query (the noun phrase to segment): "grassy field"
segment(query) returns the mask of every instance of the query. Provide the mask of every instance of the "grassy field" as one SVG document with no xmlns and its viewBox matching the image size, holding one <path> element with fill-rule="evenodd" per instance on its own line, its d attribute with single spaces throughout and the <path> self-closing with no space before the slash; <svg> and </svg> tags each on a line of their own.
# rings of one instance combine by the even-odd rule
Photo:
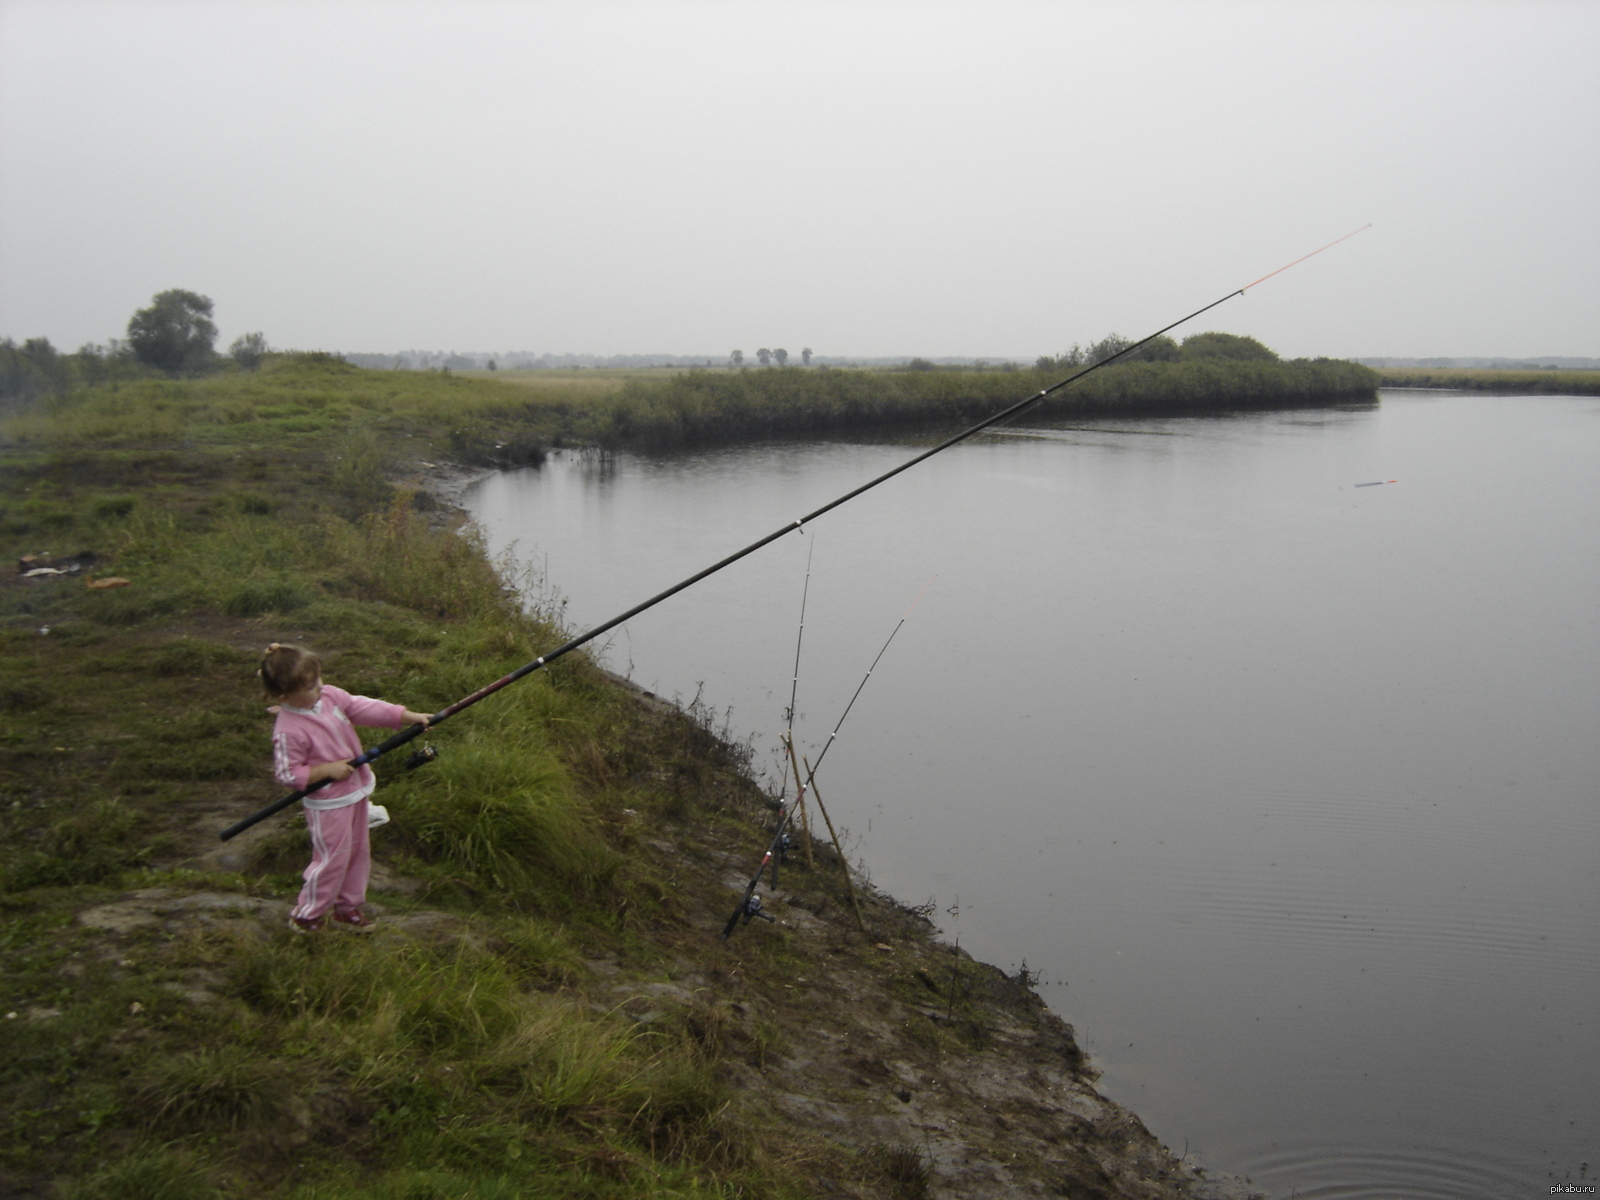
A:
<svg viewBox="0 0 1600 1200">
<path fill-rule="evenodd" d="M 1503 370 L 1472 368 L 1382 368 L 1377 371 L 1383 387 L 1408 387 L 1479 391 L 1521 394 L 1600 395 L 1600 371 L 1561 370 L 1557 371 Z"/>
<path fill-rule="evenodd" d="M 976 1148 L 1038 1124 L 1037 1149 L 996 1148 L 993 1158 L 1050 1186 L 1113 1196 L 1188 1194 L 1110 1182 L 1122 1154 L 1140 1178 L 1177 1180 L 1186 1169 L 1123 1115 L 1096 1126 L 1025 1100 L 1007 1134 L 959 1090 L 1010 1037 L 1016 1057 L 991 1070 L 1003 1081 L 1048 1069 L 1057 1091 L 1087 1076 L 1069 1032 L 1005 974 L 939 947 L 904 909 L 868 895 L 865 932 L 848 919 L 840 863 L 826 852 L 786 873 L 791 919 L 719 942 L 714 935 L 738 895 L 728 876 L 752 869 L 770 825 L 765 799 L 702 718 L 641 697 L 576 654 L 500 693 L 429 734 L 441 757 L 415 773 L 381 759 L 379 796 L 395 817 L 374 835 L 379 933 L 295 936 L 283 926 L 309 846 L 293 810 L 222 846 L 216 831 L 279 795 L 268 766 L 269 721 L 253 670 L 268 641 L 299 640 L 323 654 L 329 682 L 433 712 L 556 645 L 564 636 L 455 521 L 402 481 L 422 461 L 507 453 L 507 439 L 567 437 L 584 404 L 567 391 L 425 373 L 366 372 L 311 355 L 274 361 L 259 373 L 119 383 L 37 402 L 0 420 L 0 541 L 12 559 L 79 562 L 78 572 L 0 577 L 0 913 L 0 1112 L 0 1194 L 69 1200 L 179 1200 L 216 1196 L 308 1200 L 926 1196 L 929 1170 L 883 1058 L 837 1055 L 835 1029 L 916 1071 Z M 795 1081 L 819 1116 L 808 1125 L 765 1104 L 766 1072 L 784 1046 L 812 1065 Z M 904 1142 L 876 1134 L 858 1111 L 903 1122 Z M 1084 1142 L 1044 1153 L 1071 1126 Z M 127 586 L 88 588 L 89 572 Z"/>
</svg>

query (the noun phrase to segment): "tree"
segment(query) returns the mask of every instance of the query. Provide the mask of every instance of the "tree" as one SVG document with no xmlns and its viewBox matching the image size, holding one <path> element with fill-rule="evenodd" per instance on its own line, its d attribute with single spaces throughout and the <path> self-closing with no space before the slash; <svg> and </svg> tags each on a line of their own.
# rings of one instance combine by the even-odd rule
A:
<svg viewBox="0 0 1600 1200">
<path fill-rule="evenodd" d="M 1089 364 L 1097 364 L 1105 361 L 1131 346 L 1133 341 L 1113 332 L 1100 341 L 1092 344 L 1084 351 Z"/>
<path fill-rule="evenodd" d="M 1204 332 L 1185 338 L 1179 351 L 1182 361 L 1217 359 L 1237 361 L 1280 361 L 1277 354 L 1254 338 L 1217 332 Z"/>
<path fill-rule="evenodd" d="M 1095 364 L 1103 362 L 1126 350 L 1134 344 L 1132 340 L 1113 333 L 1082 351 L 1075 345 L 1070 353 L 1058 361 L 1058 365 L 1077 365 L 1080 361 Z M 1169 337 L 1162 335 L 1150 340 L 1137 350 L 1118 359 L 1118 363 L 1151 362 L 1168 362 L 1177 361 L 1180 353 L 1178 344 Z M 1071 355 L 1080 355 L 1076 360 Z"/>
<path fill-rule="evenodd" d="M 1120 361 L 1127 362 L 1177 362 L 1180 357 L 1180 347 L 1173 339 L 1163 334 L 1152 339 L 1139 349 Z"/>
<path fill-rule="evenodd" d="M 811 348 L 807 347 L 801 351 L 803 365 L 809 367 L 813 353 Z"/>
<path fill-rule="evenodd" d="M 30 401 L 42 394 L 65 390 L 70 378 L 67 365 L 48 339 L 43 337 L 29 339 L 20 347 L 9 337 L 0 342 L 0 399 L 14 399 Z"/>
<path fill-rule="evenodd" d="M 210 365 L 215 356 L 213 346 L 218 331 L 210 318 L 214 304 L 209 298 L 179 288 L 156 294 L 149 308 L 136 311 L 128 325 L 128 341 L 139 361 L 173 374 L 199 371 Z"/>
<path fill-rule="evenodd" d="M 764 367 L 768 365 L 772 356 L 772 351 L 767 348 L 760 348 L 757 352 L 757 357 L 761 365 Z"/>
<path fill-rule="evenodd" d="M 257 369 L 261 362 L 271 350 L 263 334 L 259 332 L 241 334 L 230 346 L 228 353 L 242 368 L 253 371 Z"/>
<path fill-rule="evenodd" d="M 773 351 L 773 355 L 779 366 L 785 365 L 788 357 L 788 353 L 786 349 L 782 348 L 778 348 Z"/>
<path fill-rule="evenodd" d="M 743 351 L 735 348 L 730 355 L 730 362 L 733 367 L 742 367 L 744 360 Z"/>
</svg>

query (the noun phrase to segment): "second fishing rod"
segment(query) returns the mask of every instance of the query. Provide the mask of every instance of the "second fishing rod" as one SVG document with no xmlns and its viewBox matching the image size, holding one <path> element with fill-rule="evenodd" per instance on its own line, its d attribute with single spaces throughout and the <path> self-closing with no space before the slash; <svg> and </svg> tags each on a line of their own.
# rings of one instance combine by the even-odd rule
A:
<svg viewBox="0 0 1600 1200">
<path fill-rule="evenodd" d="M 1086 376 L 1124 359 L 1150 342 L 1286 270 L 1362 231 L 1358 229 L 1221 297 L 1168 324 L 1101 361 L 1081 368 L 1053 385 L 1028 396 L 777 529 L 603 623 L 575 637 L 431 716 L 427 727 L 420 724 L 404 729 L 350 761 L 360 767 L 407 743 L 469 707 L 530 674 L 540 670 L 640 614 L 813 521 L 926 460 L 993 427 L 1018 416 Z M 290 794 L 220 832 L 225 841 L 323 786 L 319 784 Z"/>
</svg>

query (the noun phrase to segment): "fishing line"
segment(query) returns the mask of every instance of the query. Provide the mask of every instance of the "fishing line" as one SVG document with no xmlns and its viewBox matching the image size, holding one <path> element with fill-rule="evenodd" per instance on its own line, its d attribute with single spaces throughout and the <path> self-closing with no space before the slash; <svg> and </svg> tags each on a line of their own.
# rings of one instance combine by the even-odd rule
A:
<svg viewBox="0 0 1600 1200">
<path fill-rule="evenodd" d="M 1372 226 L 1371 222 L 1299 258 L 1247 285 L 1240 290 L 1240 294 L 1284 271 L 1350 238 Z"/>
<path fill-rule="evenodd" d="M 883 655 L 894 638 L 937 576 L 934 576 L 926 583 L 903 615 L 875 657 L 870 667 L 855 691 L 840 718 L 820 752 L 811 774 L 820 766 L 855 702 L 871 677 Z"/>
<path fill-rule="evenodd" d="M 427 727 L 418 724 L 401 731 L 349 761 L 352 766 L 362 766 L 420 736 L 428 728 L 433 727 L 522 678 L 545 667 L 605 633 L 744 558 L 780 538 L 947 449 L 1016 416 L 1095 371 L 1115 363 L 1161 335 L 1184 324 L 1282 272 L 1371 226 L 1367 225 L 1201 307 L 1101 361 L 1086 366 L 1053 385 L 1027 397 L 789 523 L 598 626 L 570 640 L 433 715 Z M 288 795 L 222 831 L 220 837 L 225 841 L 330 782 L 326 780 Z"/>
</svg>

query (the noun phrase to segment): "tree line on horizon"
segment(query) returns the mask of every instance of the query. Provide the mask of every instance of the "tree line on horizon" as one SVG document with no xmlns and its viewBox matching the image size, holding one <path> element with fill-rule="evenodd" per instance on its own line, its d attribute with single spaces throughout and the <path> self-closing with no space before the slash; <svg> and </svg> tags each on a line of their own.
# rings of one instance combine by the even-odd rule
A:
<svg viewBox="0 0 1600 1200">
<path fill-rule="evenodd" d="M 129 320 L 126 339 L 112 339 L 105 344 L 87 343 L 71 354 L 58 351 L 46 337 L 29 338 L 19 345 L 10 337 L 0 340 L 0 400 L 25 400 L 116 380 L 162 374 L 174 378 L 198 376 L 231 366 L 254 371 L 272 350 L 261 332 L 249 332 L 236 338 L 224 356 L 216 351 L 217 328 L 212 318 L 214 303 L 210 298 L 184 289 L 171 289 L 154 295 L 150 306 L 137 310 Z"/>
<path fill-rule="evenodd" d="M 101 344 L 88 343 L 72 353 L 61 353 L 44 337 L 26 339 L 20 346 L 11 337 L 0 341 L 0 400 L 21 401 L 123 379 L 160 374 L 176 378 L 195 377 L 228 367 L 254 371 L 272 350 L 262 332 L 245 333 L 236 338 L 224 356 L 215 350 L 217 329 L 212 317 L 215 305 L 209 297 L 181 288 L 155 294 L 150 305 L 133 313 L 124 338 Z M 1279 362 L 1279 356 L 1255 338 L 1208 331 L 1177 342 L 1163 334 L 1121 360 L 1126 363 L 1213 361 Z M 1068 369 L 1103 362 L 1128 348 L 1134 342 L 1114 332 L 1087 346 L 1074 345 L 1060 355 L 1041 355 L 1034 364 L 1036 370 Z M 761 347 L 754 353 L 761 367 L 787 367 L 790 355 L 786 349 Z M 916 356 L 899 369 L 914 371 L 972 368 L 946 368 Z M 739 370 L 747 363 L 742 349 L 730 352 L 728 366 Z M 814 351 L 809 346 L 801 349 L 801 366 L 811 367 Z M 474 366 L 464 360 L 446 360 L 446 368 Z M 1017 370 L 1021 364 L 1003 363 L 999 370 Z"/>
</svg>

